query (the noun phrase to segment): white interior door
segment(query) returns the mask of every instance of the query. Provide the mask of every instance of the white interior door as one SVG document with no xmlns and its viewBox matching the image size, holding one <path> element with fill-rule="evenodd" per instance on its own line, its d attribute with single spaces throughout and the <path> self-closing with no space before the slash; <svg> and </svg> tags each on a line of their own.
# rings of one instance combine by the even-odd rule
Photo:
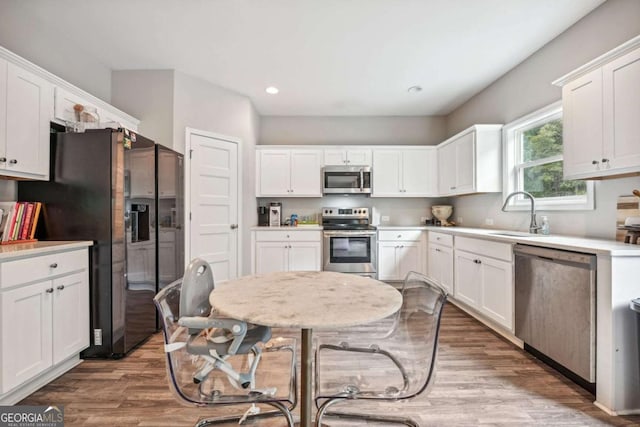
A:
<svg viewBox="0 0 640 427">
<path fill-rule="evenodd" d="M 238 185 L 238 141 L 231 138 L 221 137 L 204 132 L 187 129 L 187 147 L 190 157 L 188 172 L 189 180 L 187 191 L 190 195 L 186 211 L 190 211 L 188 260 L 198 257 L 208 262 L 212 266 L 215 282 L 221 282 L 238 277 L 239 234 L 238 229 L 239 200 Z"/>
</svg>

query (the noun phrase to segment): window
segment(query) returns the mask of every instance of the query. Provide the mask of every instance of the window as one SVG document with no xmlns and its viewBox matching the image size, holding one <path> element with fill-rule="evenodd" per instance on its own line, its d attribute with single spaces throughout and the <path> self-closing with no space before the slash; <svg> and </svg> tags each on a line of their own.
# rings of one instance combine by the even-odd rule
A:
<svg viewBox="0 0 640 427">
<path fill-rule="evenodd" d="M 506 125 L 503 130 L 503 140 L 505 144 L 505 167 L 504 198 L 513 191 L 525 191 L 531 193 L 536 199 L 536 207 L 540 210 L 576 210 L 593 209 L 593 183 L 588 180 L 563 180 L 562 120 L 562 103 L 557 102 Z M 509 206 L 509 210 L 530 209 L 529 201 L 522 196 L 512 198 Z"/>
</svg>

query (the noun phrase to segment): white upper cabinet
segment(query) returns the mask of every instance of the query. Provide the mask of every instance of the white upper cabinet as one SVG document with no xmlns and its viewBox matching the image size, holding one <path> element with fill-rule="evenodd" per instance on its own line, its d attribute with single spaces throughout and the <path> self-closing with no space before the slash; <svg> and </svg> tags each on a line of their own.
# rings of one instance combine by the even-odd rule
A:
<svg viewBox="0 0 640 427">
<path fill-rule="evenodd" d="M 357 166 L 363 166 L 361 165 L 371 166 L 372 162 L 372 150 L 369 148 L 346 148 L 334 147 L 324 149 L 324 166 L 344 165 Z"/>
<path fill-rule="evenodd" d="M 374 148 L 373 153 L 372 180 L 373 189 L 371 197 L 430 197 L 437 196 L 437 171 L 438 167 L 435 147 L 404 147 L 402 148 Z"/>
<path fill-rule="evenodd" d="M 276 148 L 274 149 L 257 149 L 256 154 L 256 164 L 257 168 L 256 181 L 256 197 L 282 196 L 289 197 L 322 197 L 321 178 L 322 150 L 312 149 L 288 149 Z"/>
<path fill-rule="evenodd" d="M 442 196 L 464 194 L 488 192 L 502 192 L 501 176 L 502 172 L 501 157 L 501 131 L 502 125 L 495 125 L 475 125 L 458 134 L 438 145 L 438 194 Z"/>
<path fill-rule="evenodd" d="M 640 173 L 640 143 L 636 126 L 640 110 L 640 35 L 553 82 L 554 85 L 562 86 L 563 108 L 564 179 L 581 179 L 598 178 Z"/>
<path fill-rule="evenodd" d="M 5 122 L 0 124 L 0 130 L 5 129 L 0 135 L 0 174 L 20 178 L 28 178 L 42 180 L 49 180 L 49 123 L 52 117 L 53 86 L 44 79 L 9 62 L 0 59 L 0 86 L 5 86 L 0 92 L 0 103 Z"/>
</svg>

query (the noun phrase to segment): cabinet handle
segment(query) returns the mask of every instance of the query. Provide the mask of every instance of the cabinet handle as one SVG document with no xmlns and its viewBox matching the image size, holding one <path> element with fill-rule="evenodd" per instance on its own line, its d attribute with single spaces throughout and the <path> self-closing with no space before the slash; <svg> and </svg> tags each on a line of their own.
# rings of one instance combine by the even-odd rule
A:
<svg viewBox="0 0 640 427">
<path fill-rule="evenodd" d="M 231 224 L 230 227 L 232 230 L 235 229 L 239 228 L 238 227 L 238 224 Z"/>
<path fill-rule="evenodd" d="M 64 290 L 65 286 L 63 285 L 61 285 L 56 287 L 58 288 L 56 289 L 60 290 Z"/>
<path fill-rule="evenodd" d="M 608 163 L 609 161 L 609 159 L 605 158 L 604 157 L 601 161 L 603 162 L 601 163 Z"/>
<path fill-rule="evenodd" d="M 50 263 L 50 268 L 57 268 L 58 266 L 58 264 L 56 263 L 52 263 L 51 265 Z"/>
<path fill-rule="evenodd" d="M 0 163 L 3 163 L 7 161 L 6 157 L 0 157 Z"/>
<path fill-rule="evenodd" d="M 12 159 L 8 162 L 11 164 L 16 164 L 19 162 L 15 159 Z"/>
<path fill-rule="evenodd" d="M 593 165 L 597 165 L 599 162 L 597 160 L 593 160 L 592 163 Z"/>
<path fill-rule="evenodd" d="M 481 260 L 477 259 L 476 258 L 473 262 L 477 264 L 481 264 Z"/>
<path fill-rule="evenodd" d="M 455 186 L 451 186 L 450 189 L 453 190 L 457 188 Z"/>
<path fill-rule="evenodd" d="M 48 288 L 47 290 L 46 288 L 46 293 L 53 293 L 54 289 L 52 288 Z"/>
<path fill-rule="evenodd" d="M 437 252 L 441 252 L 441 250 L 437 248 L 434 250 Z"/>
<path fill-rule="evenodd" d="M 286 235 L 286 238 L 290 238 L 290 235 Z"/>
<path fill-rule="evenodd" d="M 398 235 L 397 238 L 401 238 L 402 236 L 403 235 Z"/>
</svg>

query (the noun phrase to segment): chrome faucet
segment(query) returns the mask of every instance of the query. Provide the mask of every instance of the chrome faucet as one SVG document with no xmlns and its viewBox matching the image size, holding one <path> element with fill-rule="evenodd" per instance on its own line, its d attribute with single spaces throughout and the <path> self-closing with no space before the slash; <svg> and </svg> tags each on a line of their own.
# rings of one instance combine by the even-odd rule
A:
<svg viewBox="0 0 640 427">
<path fill-rule="evenodd" d="M 510 200 L 513 196 L 521 194 L 529 198 L 531 202 L 531 214 L 530 212 L 531 217 L 529 229 L 529 233 L 536 234 L 541 227 L 537 225 L 536 221 L 535 204 L 535 200 L 533 195 L 528 192 L 524 191 L 516 191 L 509 194 L 506 198 L 504 203 L 502 207 L 502 211 L 506 211 L 506 208 Z"/>
</svg>

